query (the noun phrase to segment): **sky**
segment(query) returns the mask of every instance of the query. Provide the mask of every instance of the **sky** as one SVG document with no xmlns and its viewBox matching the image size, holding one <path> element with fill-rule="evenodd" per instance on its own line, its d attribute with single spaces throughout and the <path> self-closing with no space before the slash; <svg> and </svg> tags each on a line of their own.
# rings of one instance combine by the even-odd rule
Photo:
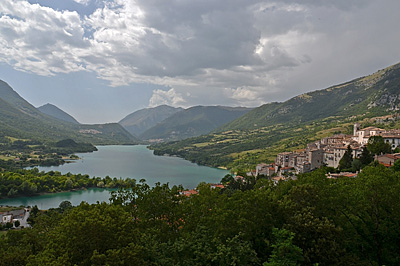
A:
<svg viewBox="0 0 400 266">
<path fill-rule="evenodd" d="M 256 107 L 269 102 L 284 101 L 303 93 L 327 87 L 371 74 L 383 68 L 400 62 L 400 0 L 278 0 L 274 1 L 238 0 L 0 0 L 0 79 L 5 81 L 24 98 L 37 107 L 47 103 L 53 104 L 72 115 L 81 123 L 100 123 L 117 122 L 130 113 L 140 109 L 165 104 L 177 107 L 188 107 L 198 105 L 216 105 Z"/>
</svg>

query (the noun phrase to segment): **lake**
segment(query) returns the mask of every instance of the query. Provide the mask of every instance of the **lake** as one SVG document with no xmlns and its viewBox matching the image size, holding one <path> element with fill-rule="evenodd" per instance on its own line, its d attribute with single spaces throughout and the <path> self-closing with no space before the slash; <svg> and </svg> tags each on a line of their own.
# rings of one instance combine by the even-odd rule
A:
<svg viewBox="0 0 400 266">
<path fill-rule="evenodd" d="M 129 177 L 138 180 L 145 179 L 147 183 L 152 186 L 157 182 L 163 183 L 167 183 L 171 186 L 180 184 L 189 189 L 196 187 L 200 182 L 213 183 L 217 183 L 229 172 L 226 170 L 197 165 L 178 157 L 160 156 L 156 156 L 144 145 L 127 146 L 113 145 L 109 146 L 98 146 L 98 151 L 91 153 L 79 153 L 77 154 L 81 159 L 74 162 L 65 164 L 60 166 L 44 167 L 38 167 L 40 171 L 58 171 L 64 174 L 69 172 L 75 174 L 87 174 L 91 176 L 102 177 L 108 176 L 125 178 Z M 109 191 L 105 189 L 88 189 L 88 190 L 50 194 L 32 197 L 25 197 L 0 200 L 0 205 L 4 205 L 17 206 L 21 205 L 28 206 L 38 205 L 39 209 L 57 208 L 60 202 L 66 200 L 70 201 L 74 205 L 78 205 L 81 201 L 85 201 L 89 203 L 95 203 L 98 201 L 108 201 L 109 197 Z"/>
</svg>

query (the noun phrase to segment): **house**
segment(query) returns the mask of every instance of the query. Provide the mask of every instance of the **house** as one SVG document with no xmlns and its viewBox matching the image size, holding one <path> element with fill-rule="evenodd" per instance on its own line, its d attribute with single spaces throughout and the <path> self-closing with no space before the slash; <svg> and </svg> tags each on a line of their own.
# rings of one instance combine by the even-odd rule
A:
<svg viewBox="0 0 400 266">
<path fill-rule="evenodd" d="M 191 190 L 186 190 L 181 192 L 180 194 L 185 196 L 190 197 L 190 196 L 198 194 L 198 191 L 197 191 L 193 189 Z"/>
<path fill-rule="evenodd" d="M 340 172 L 342 173 L 330 173 L 326 174 L 327 178 L 334 179 L 340 178 L 341 177 L 345 177 L 354 178 L 358 176 L 358 173 L 344 172 Z"/>
<path fill-rule="evenodd" d="M 223 189 L 224 187 L 224 185 L 222 184 L 211 184 L 210 187 L 212 189 L 214 189 L 218 188 Z"/>
<path fill-rule="evenodd" d="M 276 158 L 275 163 L 277 166 L 281 167 L 285 167 L 289 166 L 289 156 L 293 156 L 293 153 L 291 152 L 282 152 L 284 153 L 279 153 Z"/>
<path fill-rule="evenodd" d="M 308 150 L 307 154 L 308 158 L 308 162 L 310 163 L 311 170 L 318 168 L 322 166 L 324 161 L 324 157 L 323 153 L 324 153 L 323 149 L 311 149 L 313 150 Z"/>
<path fill-rule="evenodd" d="M 235 181 L 239 182 L 237 181 L 245 182 L 246 181 L 244 177 L 242 176 L 237 175 L 236 177 L 235 175 L 235 179 L 234 177 Z"/>
<path fill-rule="evenodd" d="M 273 164 L 268 164 L 262 163 L 264 164 L 258 164 L 256 167 L 256 177 L 262 175 L 267 176 L 271 176 L 276 172 L 275 165 Z"/>
<path fill-rule="evenodd" d="M 400 159 L 400 153 L 395 153 L 397 154 L 389 154 L 379 155 L 375 156 L 375 160 L 376 160 L 381 164 L 387 167 L 389 167 L 393 166 L 394 162 Z"/>
<path fill-rule="evenodd" d="M 13 222 L 13 215 L 8 213 L 3 213 L 5 214 L 0 214 L 1 222 L 2 224 L 11 223 Z"/>
<path fill-rule="evenodd" d="M 357 122 L 354 126 L 353 135 L 353 140 L 357 141 L 359 144 L 364 145 L 368 143 L 368 141 L 369 137 L 373 136 L 377 136 L 382 134 L 382 133 L 386 132 L 385 130 L 380 128 L 374 127 L 369 127 L 362 129 L 360 129 L 360 126 Z"/>
<path fill-rule="evenodd" d="M 394 149 L 400 146 L 400 130 L 392 130 L 382 133 L 381 135 L 383 138 L 385 142 L 390 144 L 392 149 Z"/>
<path fill-rule="evenodd" d="M 295 170 L 297 174 L 310 172 L 311 170 L 311 164 L 308 162 L 303 162 L 303 163 L 296 166 L 295 169 Z"/>
<path fill-rule="evenodd" d="M 286 179 L 285 177 L 281 176 L 275 176 L 277 177 L 272 177 L 271 180 L 276 186 L 279 182 L 280 181 L 285 181 Z"/>
<path fill-rule="evenodd" d="M 268 169 L 270 166 L 270 165 L 263 163 L 262 164 L 258 164 L 256 167 L 256 172 L 255 176 L 264 175 L 264 176 L 268 176 Z"/>
<path fill-rule="evenodd" d="M 12 223 L 17 220 L 23 220 L 26 211 L 30 209 L 24 209 L 16 210 L 0 213 L 0 223 L 4 224 L 8 223 Z"/>
</svg>

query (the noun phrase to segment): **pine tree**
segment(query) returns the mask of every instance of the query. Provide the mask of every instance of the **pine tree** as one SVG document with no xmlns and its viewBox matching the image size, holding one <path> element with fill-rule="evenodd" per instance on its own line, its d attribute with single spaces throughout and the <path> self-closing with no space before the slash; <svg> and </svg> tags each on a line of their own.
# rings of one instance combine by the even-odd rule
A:
<svg viewBox="0 0 400 266">
<path fill-rule="evenodd" d="M 352 164 L 353 160 L 352 150 L 349 144 L 347 148 L 347 149 L 343 156 L 339 162 L 339 170 L 349 169 L 352 168 Z"/>
</svg>

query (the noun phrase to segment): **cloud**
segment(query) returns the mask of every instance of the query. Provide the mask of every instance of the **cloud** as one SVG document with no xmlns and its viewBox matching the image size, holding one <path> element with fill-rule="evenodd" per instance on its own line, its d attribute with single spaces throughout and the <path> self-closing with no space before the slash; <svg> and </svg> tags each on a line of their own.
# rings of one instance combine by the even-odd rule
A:
<svg viewBox="0 0 400 266">
<path fill-rule="evenodd" d="M 62 11 L 56 11 L 50 8 L 44 7 L 37 4 L 30 4 L 25 1 L 1 1 L 0 6 L 0 60 L 14 66 L 14 68 L 25 71 L 36 73 L 40 75 L 53 75 L 56 73 L 66 73 L 83 70 L 80 54 L 88 47 L 88 42 L 82 37 L 84 32 L 78 12 Z"/>
<path fill-rule="evenodd" d="M 205 101 L 209 95 L 222 98 L 211 99 L 231 103 L 255 104 L 272 100 L 283 100 L 294 94 L 321 87 L 377 69 L 400 57 L 400 33 L 394 28 L 400 21 L 395 12 L 400 9 L 400 2 L 395 0 L 384 0 L 380 3 L 368 0 L 339 1 L 291 0 L 223 0 L 219 1 L 203 0 L 179 1 L 149 0 L 118 0 L 96 1 L 96 9 L 87 16 L 74 11 L 58 10 L 30 3 L 25 0 L 2 0 L 0 4 L 0 60 L 20 70 L 46 76 L 82 71 L 94 72 L 100 79 L 108 81 L 112 87 L 137 83 L 151 83 L 174 88 L 167 91 L 156 90 L 150 102 L 188 103 Z M 84 5 L 89 4 L 89 0 L 73 0 Z"/>
<path fill-rule="evenodd" d="M 176 92 L 174 88 L 172 88 L 167 91 L 166 91 L 159 89 L 154 90 L 152 95 L 149 101 L 149 107 L 155 107 L 161 105 L 167 105 L 171 106 L 178 107 L 186 106 L 186 102 L 183 97 L 182 94 Z"/>
<path fill-rule="evenodd" d="M 72 0 L 75 2 L 86 6 L 87 5 L 92 1 L 90 0 Z"/>
</svg>

